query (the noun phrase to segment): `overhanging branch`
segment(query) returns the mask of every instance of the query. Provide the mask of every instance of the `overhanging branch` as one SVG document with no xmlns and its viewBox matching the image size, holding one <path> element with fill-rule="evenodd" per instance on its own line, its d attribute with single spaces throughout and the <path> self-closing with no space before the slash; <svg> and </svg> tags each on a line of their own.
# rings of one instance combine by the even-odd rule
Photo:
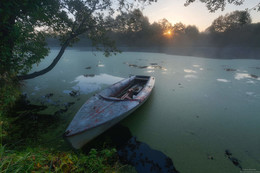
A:
<svg viewBox="0 0 260 173">
<path fill-rule="evenodd" d="M 68 46 L 69 45 L 71 40 L 73 39 L 71 38 L 70 38 L 66 40 L 62 46 L 58 54 L 50 65 L 44 69 L 43 69 L 39 71 L 33 72 L 34 73 L 18 76 L 19 81 L 20 80 L 23 80 L 32 79 L 39 76 L 44 74 L 52 70 L 56 65 L 62 56 L 65 50 Z"/>
</svg>

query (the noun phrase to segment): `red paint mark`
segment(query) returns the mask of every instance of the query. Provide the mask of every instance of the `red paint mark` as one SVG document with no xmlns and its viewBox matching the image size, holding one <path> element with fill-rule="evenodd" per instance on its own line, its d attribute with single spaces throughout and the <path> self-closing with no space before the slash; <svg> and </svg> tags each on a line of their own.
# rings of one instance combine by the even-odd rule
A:
<svg viewBox="0 0 260 173">
<path fill-rule="evenodd" d="M 101 107 L 97 108 L 95 112 L 90 115 L 89 114 L 90 119 L 94 118 L 95 117 L 104 111 L 105 109 L 115 103 L 113 102 L 110 103 L 110 104 L 104 107 Z"/>
</svg>

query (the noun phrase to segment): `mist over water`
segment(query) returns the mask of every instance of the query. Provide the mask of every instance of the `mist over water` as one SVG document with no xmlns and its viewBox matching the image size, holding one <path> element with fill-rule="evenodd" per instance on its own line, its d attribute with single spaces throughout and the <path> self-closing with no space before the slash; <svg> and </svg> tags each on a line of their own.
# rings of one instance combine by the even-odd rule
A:
<svg viewBox="0 0 260 173">
<path fill-rule="evenodd" d="M 95 52 L 96 56 L 91 52 L 75 50 L 67 50 L 58 64 L 51 72 L 37 78 L 26 81 L 23 89 L 32 103 L 47 104 L 54 110 L 58 107 L 70 102 L 76 102 L 62 116 L 66 118 L 66 123 L 59 125 L 64 130 L 77 111 L 88 98 L 102 89 L 130 75 L 153 75 L 156 79 L 155 87 L 152 94 L 145 104 L 120 123 L 129 128 L 131 132 L 138 140 L 147 144 L 152 148 L 162 152 L 171 158 L 177 170 L 182 173 L 198 172 L 203 173 L 235 173 L 242 171 L 240 167 L 235 165 L 231 158 L 236 158 L 243 169 L 254 169 L 260 172 L 260 113 L 260 60 L 248 60 L 238 59 L 228 60 L 210 59 L 194 57 L 170 55 L 158 53 L 126 52 L 106 59 L 101 53 Z M 50 56 L 32 70 L 38 70 L 48 65 L 56 54 L 58 50 L 52 50 Z M 51 97 L 43 97 L 50 93 L 54 95 Z"/>
</svg>

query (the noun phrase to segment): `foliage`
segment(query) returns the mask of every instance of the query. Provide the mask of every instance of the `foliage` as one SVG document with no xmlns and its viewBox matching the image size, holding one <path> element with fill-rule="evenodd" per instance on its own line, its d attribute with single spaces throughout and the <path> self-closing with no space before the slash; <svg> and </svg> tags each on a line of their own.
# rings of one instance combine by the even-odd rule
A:
<svg viewBox="0 0 260 173">
<path fill-rule="evenodd" d="M 160 20 L 151 24 L 149 22 L 148 17 L 144 16 L 140 10 L 134 10 L 133 13 L 118 15 L 116 19 L 112 22 L 119 23 L 119 30 L 113 30 L 110 33 L 111 37 L 116 41 L 118 46 L 126 45 L 132 47 L 130 46 L 141 47 L 154 47 L 152 46 L 160 47 L 178 45 L 180 45 L 185 42 L 191 42 L 197 38 L 199 34 L 199 32 L 196 26 L 186 26 L 180 22 L 173 25 L 166 19 Z"/>
<path fill-rule="evenodd" d="M 116 149 L 106 149 L 99 151 L 92 149 L 87 155 L 81 154 L 77 155 L 71 152 L 66 152 L 54 151 L 49 149 L 39 148 L 28 148 L 24 151 L 10 150 L 6 149 L 5 147 L 0 145 L 0 172 L 115 172 L 120 170 L 121 165 L 117 162 Z"/>
<path fill-rule="evenodd" d="M 145 17 L 139 9 L 134 9 L 134 10 L 128 13 L 125 13 L 125 12 L 120 15 L 119 15 L 113 20 L 114 19 L 110 19 L 116 27 L 114 28 L 113 29 L 114 32 L 120 32 L 124 33 L 131 32 L 136 32 L 140 31 L 144 29 L 149 25 L 149 21 L 147 17 Z"/>
<path fill-rule="evenodd" d="M 2 138 L 6 136 L 7 134 L 5 127 L 6 126 L 8 122 L 7 119 L 8 119 L 7 114 L 15 103 L 20 94 L 18 81 L 14 80 L 14 76 L 7 73 L 0 75 L 0 146 L 2 143 Z"/>
<path fill-rule="evenodd" d="M 20 80 L 33 78 L 46 73 L 54 68 L 63 54 L 66 48 L 79 40 L 78 36 L 84 34 L 88 39 L 92 41 L 92 46 L 97 48 L 97 50 L 102 50 L 106 56 L 120 52 L 115 46 L 115 43 L 107 36 L 107 32 L 116 26 L 112 26 L 110 22 L 110 18 L 116 12 L 119 14 L 127 13 L 134 8 L 139 8 L 145 4 L 154 1 L 152 0 L 143 0 L 137 1 L 119 0 L 115 1 L 111 0 L 97 0 L 93 1 L 81 0 L 15 0 L 13 1 L 5 0 L 1 2 L 0 11 L 0 19 L 1 23 L 0 30 L 0 38 L 1 42 L 0 53 L 1 58 L 0 63 L 0 74 L 11 73 L 18 75 Z M 46 46 L 45 38 L 47 34 L 59 38 L 61 45 L 61 49 L 51 64 L 46 68 L 32 75 L 25 75 L 29 72 L 33 65 L 38 63 L 49 54 L 49 50 Z"/>
<path fill-rule="evenodd" d="M 243 4 L 245 0 L 200 0 L 201 2 L 206 4 L 206 6 L 210 12 L 214 12 L 220 9 L 223 11 L 224 10 L 227 3 L 237 5 L 241 5 Z M 255 6 L 247 10 L 255 10 L 260 11 L 260 3 L 257 3 Z M 187 6 L 192 3 L 196 1 L 197 0 L 186 0 L 185 6 Z"/>
<path fill-rule="evenodd" d="M 212 24 L 208 29 L 211 32 L 221 32 L 230 31 L 244 26 L 250 24 L 252 20 L 249 13 L 246 11 L 233 11 L 235 12 L 228 13 L 224 16 L 220 16 L 216 19 L 214 20 Z"/>
<path fill-rule="evenodd" d="M 259 28 L 259 24 L 251 24 L 251 17 L 249 12 L 245 11 L 235 11 L 222 16 L 220 16 L 214 20 L 209 28 L 204 32 L 200 32 L 196 26 L 185 25 L 181 23 L 172 24 L 166 19 L 158 20 L 160 21 L 150 24 L 148 18 L 139 12 L 135 19 L 136 23 L 127 22 L 123 23 L 122 29 L 110 33 L 111 37 L 117 42 L 118 46 L 125 46 L 132 47 L 132 51 L 138 48 L 152 49 L 157 48 L 160 50 L 167 48 L 171 48 L 187 46 L 216 47 L 230 46 L 234 46 L 259 47 L 259 30 L 256 29 Z M 132 28 L 140 28 L 137 30 L 128 30 L 129 27 Z M 128 19 L 130 18 L 124 16 L 122 18 Z M 119 14 L 118 18 L 122 19 Z M 131 27 L 127 25 L 131 23 Z M 131 15 L 132 17 L 135 15 Z"/>
<path fill-rule="evenodd" d="M 1 45 L 0 49 L 1 54 L 0 67 L 0 74 L 8 73 L 12 73 L 16 74 L 21 73 L 26 73 L 30 69 L 32 64 L 37 63 L 48 54 L 48 50 L 45 46 L 44 32 L 37 31 L 37 28 L 44 26 L 51 26 L 54 21 L 56 21 L 59 15 L 57 10 L 59 6 L 59 2 L 56 0 L 48 0 L 44 1 L 40 0 L 16 0 L 12 1 L 4 0 L 1 2 L 0 11 L 1 27 L 0 31 Z"/>
<path fill-rule="evenodd" d="M 12 80 L 12 77 L 9 77 L 8 74 L 3 74 L 5 75 L 0 75 L 0 113 L 1 115 L 6 114 L 10 107 L 13 106 L 16 100 L 20 93 L 19 88 L 18 82 L 14 80 Z"/>
</svg>

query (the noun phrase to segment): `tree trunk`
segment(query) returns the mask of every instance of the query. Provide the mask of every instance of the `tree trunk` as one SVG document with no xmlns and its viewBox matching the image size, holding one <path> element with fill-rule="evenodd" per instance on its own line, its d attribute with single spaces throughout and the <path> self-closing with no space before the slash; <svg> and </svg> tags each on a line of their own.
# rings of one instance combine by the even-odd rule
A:
<svg viewBox="0 0 260 173">
<path fill-rule="evenodd" d="M 62 46 L 58 54 L 50 65 L 44 69 L 43 69 L 39 71 L 33 72 L 34 73 L 18 76 L 17 76 L 19 80 L 23 80 L 32 79 L 39 76 L 44 74 L 52 70 L 56 65 L 62 56 L 65 50 L 69 44 L 71 39 L 73 38 L 70 38 L 65 41 L 65 42 Z"/>
<path fill-rule="evenodd" d="M 0 39 L 0 45 L 1 43 L 0 50 L 0 74 L 2 74 L 5 72 L 9 72 L 13 69 L 12 68 L 11 62 L 13 61 L 12 54 L 14 46 L 14 43 L 18 36 L 15 33 L 15 12 L 13 13 L 8 13 L 8 12 L 7 8 L 10 6 L 6 5 L 8 6 L 4 6 L 3 10 L 4 11 L 0 13 L 0 22 L 1 20 L 0 29 L 0 34 L 1 32 Z"/>
</svg>

